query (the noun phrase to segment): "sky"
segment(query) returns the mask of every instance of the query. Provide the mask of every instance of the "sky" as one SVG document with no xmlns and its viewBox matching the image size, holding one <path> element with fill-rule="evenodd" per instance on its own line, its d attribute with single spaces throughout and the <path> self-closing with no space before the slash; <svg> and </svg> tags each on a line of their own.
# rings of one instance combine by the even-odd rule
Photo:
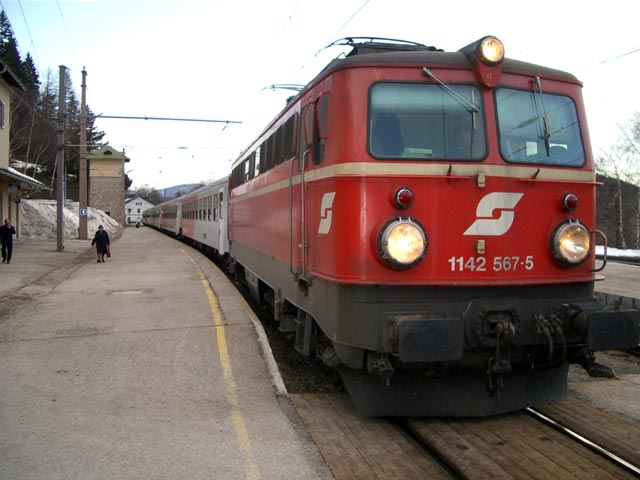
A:
<svg viewBox="0 0 640 480">
<path fill-rule="evenodd" d="M 65 65 L 79 99 L 83 66 L 87 72 L 87 102 L 93 113 L 101 115 L 219 120 L 223 123 L 113 119 L 97 118 L 96 127 L 106 133 L 104 140 L 131 158 L 125 169 L 136 187 L 146 186 L 160 189 L 180 184 L 212 181 L 229 173 L 232 162 L 279 112 L 293 91 L 270 89 L 271 84 L 306 84 L 332 59 L 345 50 L 335 47 L 323 49 L 333 41 L 348 36 L 369 36 L 404 39 L 455 51 L 486 35 L 495 35 L 503 41 L 507 57 L 569 71 L 585 84 L 583 91 L 594 156 L 609 150 L 640 107 L 640 36 L 637 24 L 640 12 L 639 0 L 611 0 L 607 2 L 585 2 L 581 0 L 538 0 L 531 2 L 509 0 L 439 2 L 424 0 L 51 0 L 0 0 L 0 6 L 9 17 L 23 57 L 31 52 L 43 83 L 50 74 L 57 84 L 59 65 Z"/>
</svg>

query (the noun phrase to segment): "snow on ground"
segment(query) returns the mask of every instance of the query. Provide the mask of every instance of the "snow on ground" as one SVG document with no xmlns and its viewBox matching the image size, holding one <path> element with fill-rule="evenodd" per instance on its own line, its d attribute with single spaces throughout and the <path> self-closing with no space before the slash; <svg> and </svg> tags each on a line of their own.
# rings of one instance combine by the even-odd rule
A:
<svg viewBox="0 0 640 480">
<path fill-rule="evenodd" d="M 623 250 L 615 248 L 607 247 L 607 257 L 611 259 L 625 260 L 634 261 L 640 261 L 640 250 Z M 604 254 L 604 246 L 596 246 L 596 256 L 601 258 Z"/>
<path fill-rule="evenodd" d="M 20 204 L 20 233 L 22 238 L 47 239 L 57 238 L 57 205 L 55 200 L 29 200 L 23 199 Z M 123 227 L 101 210 L 88 208 L 88 235 L 91 239 L 101 224 L 111 235 Z M 69 239 L 79 239 L 79 203 L 67 201 L 63 210 L 64 226 L 64 238 Z"/>
</svg>

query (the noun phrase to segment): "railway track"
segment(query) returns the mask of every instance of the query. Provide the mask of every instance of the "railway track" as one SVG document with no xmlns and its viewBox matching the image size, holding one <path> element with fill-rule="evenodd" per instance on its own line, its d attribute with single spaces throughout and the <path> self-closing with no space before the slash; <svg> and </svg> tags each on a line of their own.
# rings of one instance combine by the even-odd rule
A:
<svg viewBox="0 0 640 480">
<path fill-rule="evenodd" d="M 337 479 L 356 478 L 397 479 L 430 478 L 498 479 L 517 478 L 544 479 L 625 479 L 640 478 L 640 429 L 609 416 L 573 399 L 539 410 L 535 416 L 527 411 L 487 418 L 385 419 L 362 417 L 355 412 L 346 396 L 330 395 L 292 395 L 292 399 L 307 427 Z M 565 434 L 570 429 L 590 442 L 588 447 Z M 605 449 L 616 458 L 615 463 L 604 455 Z M 544 423 L 539 419 L 540 414 L 548 420 Z M 576 424 L 585 426 L 582 430 L 576 428 Z M 549 426 L 549 419 L 557 425 Z"/>
</svg>

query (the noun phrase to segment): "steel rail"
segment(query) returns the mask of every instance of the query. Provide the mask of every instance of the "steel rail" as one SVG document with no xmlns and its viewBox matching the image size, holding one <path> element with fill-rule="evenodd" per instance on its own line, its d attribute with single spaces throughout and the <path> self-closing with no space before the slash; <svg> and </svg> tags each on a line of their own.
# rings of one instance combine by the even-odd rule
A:
<svg viewBox="0 0 640 480">
<path fill-rule="evenodd" d="M 634 475 L 638 478 L 640 478 L 640 468 L 628 462 L 620 457 L 600 446 L 561 424 L 550 418 L 534 408 L 528 407 L 526 409 L 527 413 L 558 431 L 571 438 L 606 459 Z"/>
</svg>

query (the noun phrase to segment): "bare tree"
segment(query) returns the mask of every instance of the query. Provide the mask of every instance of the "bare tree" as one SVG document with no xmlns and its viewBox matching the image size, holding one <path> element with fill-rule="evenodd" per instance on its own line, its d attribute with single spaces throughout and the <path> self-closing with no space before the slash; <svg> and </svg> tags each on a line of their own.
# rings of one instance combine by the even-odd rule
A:
<svg viewBox="0 0 640 480">
<path fill-rule="evenodd" d="M 627 249 L 627 240 L 624 229 L 625 219 L 631 209 L 625 208 L 623 192 L 623 184 L 628 183 L 636 186 L 640 185 L 640 150 L 639 146 L 640 134 L 640 113 L 636 113 L 629 127 L 620 126 L 621 134 L 616 143 L 605 152 L 597 159 L 596 166 L 599 173 L 613 179 L 616 183 L 616 232 L 619 248 Z M 635 188 L 636 205 L 635 212 L 635 233 L 633 243 L 636 248 L 640 248 L 640 189 Z"/>
</svg>

